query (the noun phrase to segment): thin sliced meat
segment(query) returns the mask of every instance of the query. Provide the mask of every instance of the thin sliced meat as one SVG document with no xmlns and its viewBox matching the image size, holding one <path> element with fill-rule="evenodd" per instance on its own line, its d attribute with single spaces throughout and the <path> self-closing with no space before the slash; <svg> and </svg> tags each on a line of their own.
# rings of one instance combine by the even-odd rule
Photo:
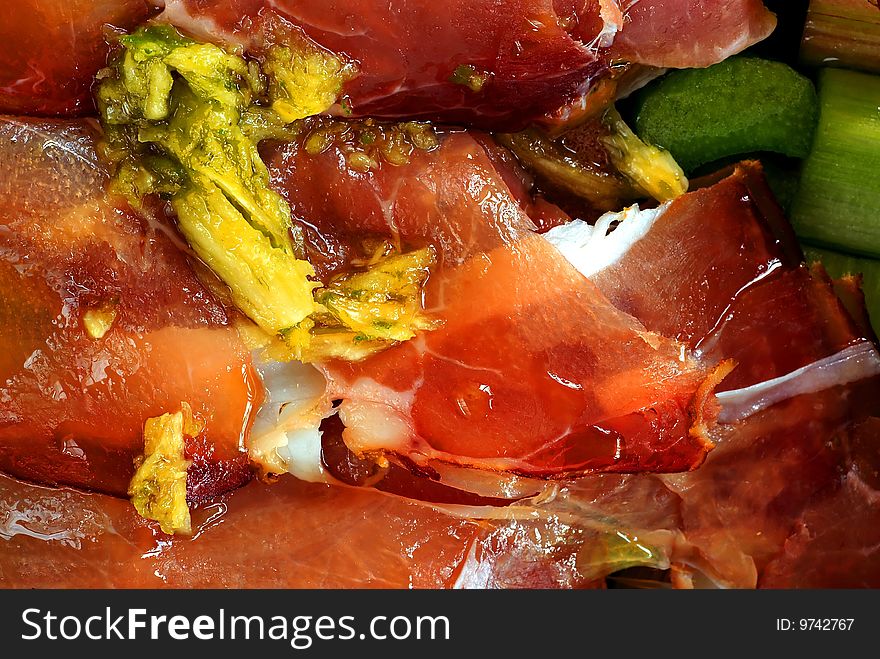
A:
<svg viewBox="0 0 880 659">
<path fill-rule="evenodd" d="M 447 303 L 434 313 L 444 324 L 411 344 L 392 349 L 357 365 L 329 365 L 332 396 L 344 398 L 340 410 L 347 427 L 346 441 L 356 453 L 390 452 L 420 463 L 431 460 L 544 477 L 576 474 L 591 471 L 674 471 L 696 467 L 709 447 L 692 428 L 699 424 L 706 401 L 697 390 L 706 373 L 687 358 L 681 359 L 678 345 L 644 330 L 629 317 L 613 309 L 594 287 L 554 259 L 556 255 L 537 236 L 528 236 L 514 246 L 492 251 L 435 280 Z"/>
<path fill-rule="evenodd" d="M 505 2 L 502 11 L 493 0 L 455 0 L 439 3 L 416 0 L 304 0 L 234 0 L 166 0 L 161 18 L 207 39 L 227 41 L 257 51 L 264 45 L 252 40 L 271 10 L 301 29 L 315 42 L 358 63 L 361 73 L 345 86 L 348 108 L 357 116 L 422 118 L 499 130 L 514 130 L 545 116 L 583 115 L 590 103 L 603 103 L 604 93 L 594 99 L 589 94 L 608 71 L 608 65 L 620 59 L 657 67 L 697 67 L 715 63 L 768 36 L 776 21 L 759 0 L 741 0 L 732 5 L 715 0 L 683 3 L 659 0 L 622 4 L 616 0 L 514 0 Z"/>
<path fill-rule="evenodd" d="M 480 531 L 479 526 L 373 491 L 310 484 L 291 478 L 272 486 L 254 483 L 193 513 L 194 537 L 167 537 L 138 515 L 128 501 L 104 495 L 33 486 L 0 475 L 0 583 L 7 588 L 55 587 L 102 588 L 124 587 L 223 588 L 442 587 L 452 580 L 469 542 Z"/>
<path fill-rule="evenodd" d="M 37 115 L 78 116 L 94 113 L 91 91 L 95 75 L 106 63 L 109 48 L 104 32 L 112 28 L 130 30 L 156 12 L 146 0 L 17 0 L 4 7 L 3 19 L 0 23 L 0 42 L 3 46 L 0 56 L 0 113 Z"/>
<path fill-rule="evenodd" d="M 232 0 L 110 0 L 65 2 L 26 0 L 11 7 L 0 29 L 6 47 L 0 57 L 0 112 L 64 116 L 76 116 L 93 112 L 90 91 L 95 74 L 107 62 L 109 26 L 129 31 L 165 6 L 161 20 L 173 23 L 205 40 L 247 46 L 256 53 L 267 44 L 254 42 L 270 10 L 302 29 L 321 46 L 357 62 L 362 73 L 344 88 L 352 109 L 358 116 L 416 117 L 512 130 L 567 106 L 581 110 L 591 102 L 589 93 L 613 61 L 620 59 L 658 67 L 692 67 L 713 64 L 767 36 L 776 22 L 758 0 L 672 2 L 661 0 L 621 3 L 616 0 L 517 0 L 505 3 L 503 12 L 491 0 L 458 0 L 442 3 L 408 0 L 336 0 L 330 3 L 320 0 Z"/>
<path fill-rule="evenodd" d="M 273 180 L 292 206 L 293 214 L 311 234 L 312 249 L 321 250 L 315 236 L 338 235 L 336 227 L 389 236 L 405 245 L 431 243 L 439 256 L 426 290 L 426 308 L 442 324 L 436 329 L 360 363 L 326 365 L 330 398 L 340 398 L 347 445 L 358 454 L 389 454 L 425 469 L 438 462 L 544 477 L 570 476 L 590 471 L 677 471 L 698 466 L 709 447 L 700 433 L 704 414 L 709 422 L 712 411 L 708 373 L 683 352 L 682 345 L 650 332 L 614 307 L 537 234 L 502 181 L 482 147 L 465 132 L 443 135 L 439 149 L 414 152 L 408 164 L 396 167 L 383 165 L 364 173 L 350 170 L 337 144 L 311 156 L 298 141 L 265 150 Z"/>
<path fill-rule="evenodd" d="M 618 33 L 610 50 L 610 57 L 658 67 L 679 68 L 700 68 L 719 62 L 766 38 L 776 28 L 776 17 L 766 9 L 761 0 L 620 0 L 627 16 L 622 30 Z"/>
<path fill-rule="evenodd" d="M 851 385 L 790 399 L 735 425 L 724 427 L 715 435 L 716 449 L 701 469 L 692 474 L 665 477 L 666 484 L 681 497 L 682 532 L 702 563 L 699 567 L 717 583 L 741 587 L 755 587 L 768 564 L 782 549 L 790 535 L 797 532 L 797 520 L 829 491 L 835 491 L 841 484 L 841 471 L 847 470 L 848 459 L 840 445 L 859 409 L 850 400 L 857 395 L 870 396 L 878 387 L 876 381 L 860 385 L 860 393 Z M 841 543 L 849 533 L 857 533 L 862 523 L 854 515 L 841 524 Z M 807 583 L 809 576 L 790 573 L 788 585 L 792 587 Z M 863 569 L 860 574 L 867 579 L 869 572 Z M 817 562 L 822 560 L 818 554 L 813 557 Z"/>
<path fill-rule="evenodd" d="M 733 359 L 739 364 L 719 389 L 737 389 L 776 378 L 835 354 L 863 338 L 863 334 L 839 301 L 828 277 L 803 265 L 800 251 L 783 216 L 767 190 L 758 164 L 744 162 L 730 175 L 711 186 L 682 196 L 660 212 L 641 237 L 631 242 L 612 263 L 589 276 L 617 307 L 635 316 L 651 330 L 678 338 L 710 360 Z"/>
<path fill-rule="evenodd" d="M 722 425 L 712 434 L 716 445 L 701 468 L 689 473 L 668 475 L 585 476 L 543 506 L 549 514 L 574 513 L 585 527 L 590 519 L 605 519 L 616 528 L 619 536 L 646 548 L 642 555 L 624 551 L 619 569 L 639 566 L 671 570 L 672 583 L 679 587 L 707 586 L 744 588 L 765 587 L 877 587 L 880 582 L 880 557 L 877 553 L 877 534 L 872 530 L 880 510 L 876 419 L 859 426 L 855 421 L 869 409 L 877 410 L 877 377 L 787 399 L 732 425 Z M 603 549 L 601 538 L 582 547 L 578 556 Z"/>
<path fill-rule="evenodd" d="M 205 424 L 205 433 L 188 446 L 190 498 L 205 498 L 246 482 L 251 476 L 242 444 L 261 391 L 248 354 L 224 309 L 196 276 L 185 258 L 166 233 L 113 206 L 105 191 L 108 178 L 97 162 L 90 130 L 85 123 L 0 118 L 0 319 L 0 469 L 24 478 L 124 494 L 134 470 L 133 460 L 143 452 L 143 425 L 147 418 L 178 410 L 185 400 Z M 109 312 L 113 322 L 104 335 L 94 339 L 84 327 L 89 313 Z"/>
<path fill-rule="evenodd" d="M 878 463 L 880 431 L 880 418 L 871 418 L 851 430 L 843 438 L 849 461 L 849 468 L 839 480 L 838 486 L 819 498 L 802 512 L 781 553 L 771 561 L 762 574 L 760 585 L 767 588 L 876 588 L 880 582 L 880 475 Z"/>
<path fill-rule="evenodd" d="M 740 364 L 720 389 L 738 389 L 784 376 L 810 364 L 832 356 L 863 340 L 863 336 L 835 294 L 829 280 L 802 265 L 790 270 L 781 269 L 766 279 L 751 286 L 737 296 L 713 332 L 703 340 L 698 349 L 707 358 L 732 358 Z"/>
<path fill-rule="evenodd" d="M 591 587 L 603 584 L 595 575 L 614 568 L 624 551 L 608 524 L 603 529 L 581 526 L 570 516 L 550 515 L 530 503 L 511 510 L 466 506 L 433 507 L 368 489 L 310 484 L 289 477 L 272 486 L 254 482 L 193 512 L 193 537 L 167 536 L 138 516 L 128 502 L 108 496 L 31 485 L 0 475 L 0 586 L 11 588 L 310 588 Z M 581 554 L 587 539 L 604 538 L 610 551 Z"/>
<path fill-rule="evenodd" d="M 588 93 L 613 61 L 619 59 L 655 66 L 706 66 L 737 52 L 769 34 L 776 22 L 757 0 L 740 0 L 736 3 L 693 1 L 684 4 L 657 0 L 622 5 L 616 0 L 517 0 L 505 3 L 503 12 L 491 0 L 457 0 L 450 2 L 351 0 L 278 0 L 165 0 L 110 0 L 63 2 L 17 1 L 0 28 L 6 48 L 0 58 L 0 112 L 68 116 L 86 114 L 94 109 L 89 95 L 95 73 L 106 63 L 108 26 L 129 31 L 164 6 L 162 18 L 208 41 L 245 45 L 257 52 L 267 44 L 253 42 L 270 10 L 277 13 L 324 47 L 357 62 L 362 73 L 344 88 L 352 109 L 358 116 L 421 117 L 511 130 L 565 107 L 580 107 L 591 102 Z"/>
<path fill-rule="evenodd" d="M 245 44 L 257 52 L 264 44 L 252 43 L 250 36 L 272 10 L 301 29 L 318 44 L 359 64 L 360 74 L 344 87 L 352 110 L 357 116 L 426 118 L 454 123 L 475 123 L 496 128 L 547 114 L 587 92 L 591 81 L 606 68 L 589 48 L 566 32 L 551 0 L 513 0 L 504 4 L 503 11 L 491 0 L 453 0 L 441 3 L 407 0 L 376 1 L 372 0 L 286 0 L 271 2 L 264 0 L 167 0 L 162 18 L 204 38 Z"/>
<path fill-rule="evenodd" d="M 846 439 L 859 419 L 877 413 L 880 362 L 871 331 L 853 320 L 824 271 L 804 266 L 789 229 L 761 183 L 759 168 L 748 163 L 711 186 L 685 195 L 667 207 L 626 217 L 598 253 L 616 257 L 590 276 L 615 304 L 639 318 L 650 329 L 672 333 L 710 359 L 733 357 L 739 365 L 721 386 L 717 398 L 722 407 L 719 425 L 711 434 L 716 447 L 698 471 L 656 479 L 679 496 L 681 542 L 671 557 L 682 585 L 696 572 L 727 586 L 753 587 L 758 583 L 791 587 L 811 584 L 812 575 L 791 568 L 809 563 L 817 568 L 816 583 L 831 583 L 840 572 L 819 569 L 838 533 L 842 552 L 850 557 L 850 576 L 839 583 L 877 583 L 875 559 L 854 567 L 855 556 L 872 546 L 859 527 L 858 515 L 873 520 L 872 499 L 853 474 L 877 469 L 878 454 L 863 450 L 858 470 Z M 583 238 L 554 229 L 547 236 L 585 270 L 590 243 L 571 251 Z M 841 517 L 834 533 L 822 531 L 831 512 L 847 503 L 857 512 Z M 860 297 L 849 291 L 849 304 L 857 313 Z"/>
<path fill-rule="evenodd" d="M 618 259 L 590 276 L 615 305 L 641 319 L 649 328 L 695 345 L 710 333 L 741 290 L 767 277 L 784 263 L 798 265 L 799 257 L 788 258 L 754 200 L 747 169 L 741 169 L 708 188 L 697 190 L 678 198 L 660 213 L 642 237 L 631 243 Z M 658 297 L 664 301 L 662 305 L 655 304 Z"/>
<path fill-rule="evenodd" d="M 877 423 L 874 419 L 859 427 L 855 421 L 868 410 L 877 410 L 877 377 L 786 399 L 735 424 L 719 426 L 712 436 L 717 445 L 700 468 L 690 473 L 667 475 L 586 476 L 543 505 L 549 514 L 573 513 L 587 529 L 591 520 L 602 519 L 616 528 L 618 535 L 634 544 L 631 552 L 621 551 L 618 570 L 638 566 L 671 570 L 672 583 L 679 587 L 705 586 L 746 588 L 763 587 L 876 587 L 880 582 L 880 559 L 873 524 L 879 514 L 877 491 L 878 482 Z M 601 536 L 584 545 L 578 555 L 583 566 L 589 551 L 602 552 L 606 544 Z M 640 556 L 634 549 L 645 548 Z"/>
<path fill-rule="evenodd" d="M 441 268 L 455 267 L 475 253 L 486 252 L 500 245 L 513 243 L 534 229 L 533 223 L 522 211 L 481 146 L 469 133 L 455 132 L 442 136 L 442 148 L 434 151 L 414 150 L 407 164 L 397 167 L 384 163 L 364 173 L 347 166 L 347 147 L 335 144 L 319 154 L 309 154 L 304 145 L 310 133 L 290 142 L 264 145 L 261 152 L 268 165 L 273 184 L 289 203 L 293 218 L 303 231 L 309 260 L 322 278 L 349 267 L 352 261 L 363 256 L 358 250 L 361 242 L 368 237 L 390 237 L 420 247 L 426 242 L 436 247 Z"/>
</svg>

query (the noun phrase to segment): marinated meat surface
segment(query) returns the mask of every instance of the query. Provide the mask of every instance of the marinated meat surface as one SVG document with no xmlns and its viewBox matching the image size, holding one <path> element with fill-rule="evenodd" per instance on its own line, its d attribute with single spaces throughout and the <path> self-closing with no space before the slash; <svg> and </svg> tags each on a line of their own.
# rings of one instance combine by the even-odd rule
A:
<svg viewBox="0 0 880 659">
<path fill-rule="evenodd" d="M 110 48 L 107 38 L 114 30 L 130 30 L 158 11 L 145 0 L 18 0 L 5 7 L 0 29 L 0 40 L 4 45 L 0 57 L 0 113 L 46 116 L 84 116 L 95 113 L 91 92 L 95 74 L 105 65 Z"/>
<path fill-rule="evenodd" d="M 205 425 L 204 433 L 188 447 L 191 466 L 190 497 L 211 497 L 251 478 L 243 443 L 260 396 L 260 385 L 247 352 L 222 305 L 195 274 L 186 256 L 169 236 L 174 230 L 150 225 L 107 195 L 108 177 L 95 152 L 93 129 L 86 122 L 4 118 L 0 122 L 0 277 L 0 345 L 0 464 L 5 472 L 44 483 L 71 485 L 124 495 L 134 471 L 134 459 L 144 451 L 143 431 L 145 419 L 178 410 L 184 401 Z M 109 322 L 102 335 L 87 324 L 91 315 Z"/>
<path fill-rule="evenodd" d="M 436 150 L 414 151 L 405 165 L 381 165 L 365 173 L 350 169 L 343 147 L 334 143 L 319 153 L 308 153 L 309 135 L 265 152 L 272 176 L 307 235 L 311 251 L 321 252 L 325 236 L 352 251 L 360 240 L 374 234 L 402 244 L 431 244 L 439 258 L 425 291 L 427 313 L 439 326 L 416 339 L 392 348 L 362 362 L 326 364 L 331 397 L 340 399 L 347 443 L 357 453 L 390 453 L 422 465 L 435 461 L 545 477 L 559 477 L 592 471 L 677 471 L 698 466 L 706 449 L 697 424 L 711 421 L 709 371 L 683 352 L 683 346 L 651 332 L 609 304 L 602 294 L 536 232 L 479 142 L 463 131 L 442 136 Z"/>
<path fill-rule="evenodd" d="M 288 203 L 305 255 L 324 284 L 364 267 L 378 253 L 430 248 L 435 258 L 422 297 L 430 328 L 361 361 L 323 360 L 308 385 L 246 346 L 221 284 L 190 252 L 163 200 L 149 197 L 137 210 L 112 192 L 96 122 L 4 117 L 0 122 L 0 585 L 10 587 L 586 588 L 637 581 L 629 567 L 678 587 L 880 587 L 879 355 L 856 277 L 832 282 L 820 266 L 809 267 L 756 163 L 745 163 L 703 180 L 672 202 L 579 223 L 566 215 L 577 207 L 534 181 L 484 130 L 511 131 L 536 122 L 558 134 L 658 69 L 709 66 L 768 36 L 776 20 L 758 0 L 541 0 L 425 2 L 421 0 L 213 0 L 26 2 L 16 3 L 0 28 L 0 112 L 64 116 L 92 115 L 91 87 L 111 48 L 113 30 L 129 30 L 153 15 L 189 34 L 262 60 L 276 40 L 294 32 L 347 61 L 354 71 L 328 115 L 298 123 L 298 135 L 259 145 L 274 188 Z M 166 535 L 126 500 L 147 419 L 180 409 L 185 401 L 204 428 L 185 445 L 193 535 Z M 274 405 L 259 424 L 302 469 L 331 483 L 308 483 L 284 474 L 273 483 L 253 482 L 246 446 L 264 397 Z M 305 421 L 309 456 L 279 426 L 314 386 L 322 394 Z M 589 145 L 590 123 L 560 139 Z"/>
</svg>

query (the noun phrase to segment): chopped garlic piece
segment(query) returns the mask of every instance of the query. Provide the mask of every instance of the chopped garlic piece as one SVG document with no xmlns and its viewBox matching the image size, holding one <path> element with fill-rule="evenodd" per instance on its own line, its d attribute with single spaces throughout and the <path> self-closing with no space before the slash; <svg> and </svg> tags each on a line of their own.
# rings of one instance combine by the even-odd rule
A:
<svg viewBox="0 0 880 659">
<path fill-rule="evenodd" d="M 83 315 L 83 324 L 90 337 L 97 340 L 102 338 L 108 332 L 116 318 L 116 304 L 112 302 L 107 302 L 98 307 L 86 311 Z"/>
<path fill-rule="evenodd" d="M 147 420 L 144 429 L 144 456 L 137 461 L 137 470 L 129 485 L 129 496 L 138 513 L 145 518 L 159 522 L 162 531 L 169 534 L 191 534 L 191 519 L 186 500 L 186 481 L 189 462 L 184 458 L 185 436 L 194 436 L 202 430 L 200 426 L 194 419 L 189 404 L 183 403 L 181 411 L 174 413 L 168 413 Z"/>
</svg>

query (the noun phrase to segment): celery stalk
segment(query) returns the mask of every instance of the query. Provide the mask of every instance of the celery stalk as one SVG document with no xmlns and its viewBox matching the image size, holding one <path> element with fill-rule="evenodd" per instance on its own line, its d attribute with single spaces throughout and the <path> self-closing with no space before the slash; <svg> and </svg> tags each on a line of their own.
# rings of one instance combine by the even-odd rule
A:
<svg viewBox="0 0 880 659">
<path fill-rule="evenodd" d="M 805 162 L 799 189 L 792 208 L 792 222 L 800 237 L 806 242 L 869 256 L 880 257 L 880 110 L 880 77 L 836 69 L 824 69 L 819 76 L 820 104 L 820 119 L 812 151 Z"/>
<path fill-rule="evenodd" d="M 804 63 L 813 65 L 838 66 L 880 72 L 880 5 L 874 0 L 811 0 L 802 42 L 801 57 Z"/>
</svg>

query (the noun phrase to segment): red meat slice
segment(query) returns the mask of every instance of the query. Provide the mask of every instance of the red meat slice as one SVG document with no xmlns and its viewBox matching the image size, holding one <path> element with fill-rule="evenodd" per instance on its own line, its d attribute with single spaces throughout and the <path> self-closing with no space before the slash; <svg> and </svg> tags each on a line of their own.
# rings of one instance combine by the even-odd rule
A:
<svg viewBox="0 0 880 659">
<path fill-rule="evenodd" d="M 741 0 L 733 4 L 715 1 L 621 3 L 614 0 L 513 0 L 500 4 L 490 0 L 452 0 L 440 3 L 421 0 L 284 0 L 269 2 L 265 0 L 166 0 L 163 18 L 206 39 L 226 41 L 259 50 L 262 45 L 251 38 L 270 9 L 306 32 L 315 42 L 360 64 L 360 75 L 345 86 L 349 106 L 356 116 L 423 118 L 499 130 L 514 130 L 570 104 L 578 105 L 611 63 L 621 60 L 655 66 L 697 67 L 715 63 L 768 36 L 776 21 L 759 0 Z M 458 67 L 469 67 L 482 81 L 477 91 L 452 80 Z M 625 22 L 620 9 L 629 10 Z"/>
<path fill-rule="evenodd" d="M 104 33 L 110 26 L 129 31 L 157 11 L 145 0 L 17 0 L 4 7 L 3 19 L 0 23 L 0 42 L 3 46 L 0 56 L 0 113 L 40 115 L 76 116 L 94 113 L 91 91 L 95 75 L 105 64 L 109 48 Z"/>
<path fill-rule="evenodd" d="M 627 18 L 623 29 L 617 36 L 610 50 L 610 57 L 659 67 L 682 68 L 697 68 L 711 65 L 739 52 L 768 36 L 776 26 L 776 17 L 767 10 L 761 0 L 621 0 L 619 4 L 626 8 Z"/>
<path fill-rule="evenodd" d="M 844 548 L 863 547 L 860 529 L 877 516 L 871 512 L 868 498 L 839 518 L 832 532 L 825 516 L 816 531 L 830 536 L 812 546 L 799 536 L 811 534 L 798 525 L 812 526 L 817 516 L 830 505 L 841 509 L 850 495 L 847 482 L 850 460 L 842 446 L 861 407 L 870 402 L 853 403 L 853 399 L 876 395 L 877 379 L 789 399 L 734 425 L 722 427 L 713 437 L 717 446 L 704 465 L 694 473 L 665 477 L 665 484 L 680 496 L 681 528 L 690 550 L 678 558 L 723 584 L 750 588 L 765 581 L 763 575 L 770 562 L 785 548 L 803 561 L 813 561 L 817 567 L 830 557 L 825 553 L 832 534 Z M 794 557 L 788 556 L 772 570 L 780 570 L 773 580 L 786 587 L 805 587 L 814 577 L 807 571 L 788 570 L 780 566 Z M 869 561 L 853 570 L 851 578 L 876 581 L 877 571 Z M 876 470 L 876 454 L 869 459 Z M 835 573 L 832 567 L 826 574 Z"/>
<path fill-rule="evenodd" d="M 321 237 L 347 235 L 351 244 L 357 231 L 391 236 L 406 244 L 430 242 L 439 253 L 439 264 L 428 283 L 425 306 L 442 324 L 439 328 L 358 364 L 327 364 L 331 397 L 344 399 L 340 411 L 347 426 L 345 441 L 357 453 L 388 453 L 424 467 L 439 462 L 546 477 L 570 476 L 591 471 L 680 471 L 698 466 L 708 449 L 701 424 L 712 416 L 711 388 L 716 381 L 676 343 L 650 331 L 614 307 L 550 245 L 535 232 L 481 146 L 466 133 L 452 133 L 432 152 L 417 151 L 406 166 L 385 165 L 366 173 L 350 172 L 339 146 L 311 156 L 296 142 L 266 150 L 271 175 L 310 237 L 311 250 L 321 252 Z"/>
<path fill-rule="evenodd" d="M 841 351 L 864 336 L 840 303 L 827 277 L 802 265 L 800 252 L 755 163 L 744 163 L 719 183 L 678 198 L 658 218 L 645 237 L 638 241 L 615 263 L 592 276 L 593 281 L 617 307 L 637 317 L 648 329 L 680 339 L 710 360 L 733 359 L 739 364 L 719 389 L 736 389 L 773 379 Z"/>
<path fill-rule="evenodd" d="M 39 482 L 67 484 L 124 495 L 134 470 L 133 459 L 143 452 L 143 424 L 147 418 L 178 409 L 185 400 L 206 425 L 205 434 L 189 446 L 191 499 L 205 498 L 244 483 L 250 476 L 242 442 L 261 392 L 247 351 L 229 322 L 226 313 L 192 271 L 186 259 L 165 233 L 114 207 L 104 191 L 108 179 L 97 163 L 89 130 L 84 123 L 0 119 L 0 285 L 0 469 Z M 109 331 L 97 340 L 85 332 L 84 314 L 103 305 L 111 305 L 117 314 Z"/>
<path fill-rule="evenodd" d="M 473 521 L 375 490 L 311 484 L 289 478 L 270 486 L 255 482 L 193 512 L 194 537 L 166 536 L 138 515 L 127 501 L 104 495 L 29 485 L 0 474 L 0 585 L 9 588 L 434 588 L 475 585 L 476 577 L 496 587 L 588 587 L 596 584 L 580 573 L 578 553 L 586 533 L 573 522 L 564 523 L 551 516 L 532 515 L 520 521 Z M 491 544 L 491 556 L 474 548 Z"/>
<path fill-rule="evenodd" d="M 880 482 L 877 457 L 880 452 L 880 418 L 870 418 L 844 435 L 850 466 L 833 488 L 819 497 L 801 513 L 794 530 L 780 553 L 763 572 L 760 583 L 761 587 L 844 588 L 876 588 L 880 582 Z"/>
<path fill-rule="evenodd" d="M 550 0 L 513 0 L 501 6 L 488 0 L 452 0 L 440 3 L 406 0 L 379 2 L 372 0 L 317 0 L 269 2 L 262 0 L 168 0 L 162 18 L 208 39 L 242 44 L 257 52 L 264 44 L 252 42 L 251 36 L 271 10 L 299 27 L 318 44 L 357 63 L 361 73 L 344 88 L 356 116 L 429 118 L 454 123 L 477 123 L 497 129 L 547 114 L 587 92 L 592 80 L 606 68 L 590 49 L 566 31 Z M 458 67 L 466 67 L 485 80 L 478 92 L 452 80 Z"/>
<path fill-rule="evenodd" d="M 25 0 L 10 8 L 0 28 L 4 51 L 0 56 L 0 112 L 68 116 L 92 113 L 90 91 L 96 72 L 107 62 L 109 26 L 129 31 L 165 6 L 162 18 L 208 41 L 244 45 L 258 53 L 262 47 L 259 27 L 271 10 L 302 29 L 317 43 L 358 63 L 361 74 L 344 88 L 352 109 L 358 116 L 417 117 L 513 130 L 571 103 L 578 107 L 610 63 L 620 60 L 660 67 L 697 67 L 715 63 L 767 36 L 776 22 L 759 0 L 671 2 L 667 0 L 643 0 L 637 3 L 605 0 L 510 0 L 501 7 L 491 0 L 456 0 L 440 3 L 421 0 L 279 0 L 152 0 L 49 1 Z"/>
<path fill-rule="evenodd" d="M 452 582 L 457 565 L 464 555 L 469 542 L 481 529 L 476 525 L 435 512 L 426 507 L 372 491 L 308 484 L 290 477 L 272 487 L 255 482 L 193 513 L 194 537 L 168 537 L 138 515 L 129 502 L 105 495 L 33 486 L 0 475 L 0 582 L 5 587 L 68 587 L 91 588 L 134 587 L 216 588 L 305 587 L 323 588 L 362 587 L 442 587 Z"/>
<path fill-rule="evenodd" d="M 698 471 L 658 478 L 679 497 L 681 539 L 673 556 L 685 573 L 693 568 L 725 585 L 744 586 L 877 585 L 876 538 L 869 530 L 877 515 L 876 473 L 879 457 L 868 424 L 854 431 L 860 419 L 878 412 L 878 361 L 871 330 L 853 320 L 823 270 L 803 266 L 796 243 L 760 179 L 760 168 L 747 162 L 718 183 L 675 200 L 619 260 L 592 278 L 616 305 L 637 317 L 650 329 L 670 333 L 702 353 L 704 359 L 734 358 L 739 365 L 718 389 L 750 387 L 791 374 L 785 396 L 745 419 L 737 411 L 748 408 L 720 394 L 722 421 L 710 435 L 717 446 Z M 856 313 L 864 304 L 852 282 L 840 282 L 838 289 L 849 289 L 848 302 Z"/>
</svg>

